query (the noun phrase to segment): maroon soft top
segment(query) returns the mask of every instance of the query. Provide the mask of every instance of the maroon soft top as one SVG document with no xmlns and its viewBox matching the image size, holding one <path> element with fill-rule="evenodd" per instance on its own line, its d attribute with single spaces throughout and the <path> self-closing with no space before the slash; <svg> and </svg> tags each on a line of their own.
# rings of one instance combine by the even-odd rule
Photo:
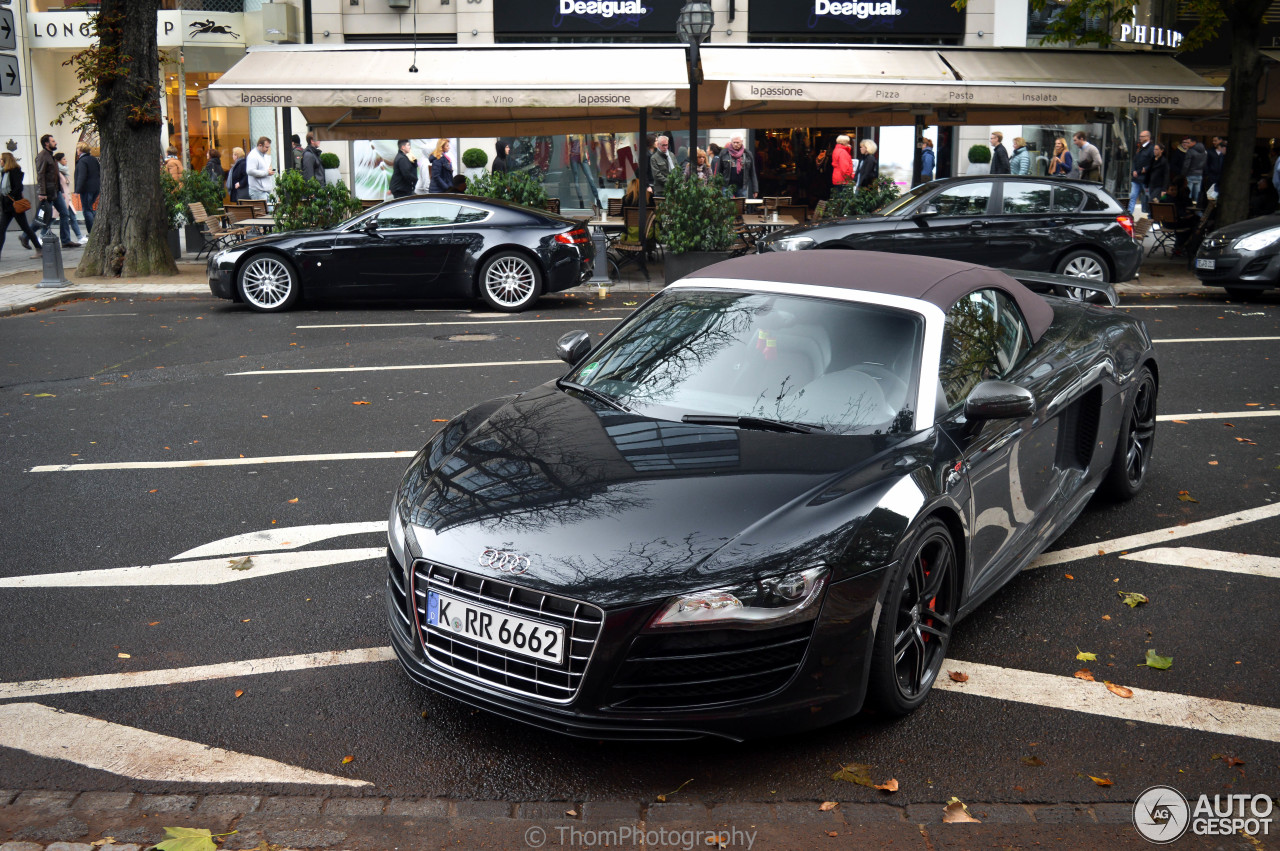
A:
<svg viewBox="0 0 1280 851">
<path fill-rule="evenodd" d="M 1014 299 L 1026 320 L 1033 342 L 1037 341 L 1053 321 L 1053 310 L 1043 298 L 1004 273 L 986 266 L 936 258 L 888 253 L 834 249 L 816 249 L 794 252 L 775 252 L 745 256 L 720 262 L 694 272 L 687 278 L 724 278 L 736 280 L 801 284 L 871 292 L 916 299 L 934 304 L 946 313 L 962 296 L 977 289 L 990 288 L 1000 289 Z"/>
</svg>

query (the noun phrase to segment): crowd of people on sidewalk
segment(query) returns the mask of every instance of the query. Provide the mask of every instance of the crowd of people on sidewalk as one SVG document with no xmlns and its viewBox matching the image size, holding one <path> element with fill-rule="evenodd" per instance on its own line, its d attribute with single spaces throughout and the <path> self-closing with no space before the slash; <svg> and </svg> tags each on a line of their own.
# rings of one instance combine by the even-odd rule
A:
<svg viewBox="0 0 1280 851">
<path fill-rule="evenodd" d="M 40 138 L 41 149 L 35 160 L 35 186 L 38 202 L 33 227 L 26 217 L 33 205 L 24 195 L 25 174 L 16 157 L 9 150 L 0 154 L 0 253 L 3 249 L 10 223 L 16 221 L 21 232 L 19 239 L 24 248 L 35 251 L 34 257 L 40 257 L 43 241 L 50 238 L 55 219 L 58 225 L 62 248 L 75 248 L 87 242 L 86 233 L 92 230 L 100 187 L 100 166 L 87 144 L 78 143 L 76 153 L 76 171 L 73 185 L 64 153 L 57 151 L 57 142 L 50 133 Z M 67 197 L 74 193 L 78 196 L 85 218 L 85 234 L 81 229 Z"/>
</svg>

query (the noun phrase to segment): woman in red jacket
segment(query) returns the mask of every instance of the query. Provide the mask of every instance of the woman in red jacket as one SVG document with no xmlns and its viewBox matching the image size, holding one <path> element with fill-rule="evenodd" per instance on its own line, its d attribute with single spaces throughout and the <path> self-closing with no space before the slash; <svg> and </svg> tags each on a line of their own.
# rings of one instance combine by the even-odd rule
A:
<svg viewBox="0 0 1280 851">
<path fill-rule="evenodd" d="M 832 186 L 840 186 L 853 179 L 854 173 L 851 149 L 851 141 L 848 135 L 839 135 L 832 153 Z"/>
</svg>

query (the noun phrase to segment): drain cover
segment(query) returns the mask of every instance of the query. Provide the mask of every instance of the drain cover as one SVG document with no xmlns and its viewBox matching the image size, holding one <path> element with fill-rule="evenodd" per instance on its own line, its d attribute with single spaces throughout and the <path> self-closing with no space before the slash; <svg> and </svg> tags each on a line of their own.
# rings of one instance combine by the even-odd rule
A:
<svg viewBox="0 0 1280 851">
<path fill-rule="evenodd" d="M 448 335 L 437 338 L 442 340 L 456 342 L 492 341 L 497 339 L 499 335 L 486 333 L 464 333 L 460 334 Z"/>
</svg>

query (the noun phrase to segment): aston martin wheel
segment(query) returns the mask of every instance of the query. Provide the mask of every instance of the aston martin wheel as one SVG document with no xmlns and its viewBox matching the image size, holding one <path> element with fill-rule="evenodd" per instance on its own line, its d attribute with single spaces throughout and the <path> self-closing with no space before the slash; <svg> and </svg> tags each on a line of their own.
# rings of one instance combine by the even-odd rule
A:
<svg viewBox="0 0 1280 851">
<path fill-rule="evenodd" d="M 278 312 L 287 310 L 295 304 L 300 295 L 300 289 L 295 272 L 290 264 L 281 257 L 273 254 L 261 254 L 249 259 L 242 267 L 238 276 L 238 287 L 241 298 L 251 309 L 263 312 Z"/>
<path fill-rule="evenodd" d="M 541 273 L 534 262 L 520 252 L 504 251 L 491 256 L 480 269 L 480 295 L 487 305 L 496 310 L 507 312 L 517 312 L 528 308 L 540 296 L 542 287 Z"/>
<path fill-rule="evenodd" d="M 1149 368 L 1144 366 L 1137 376 L 1134 394 L 1122 425 L 1111 467 L 1103 486 L 1106 492 L 1118 500 L 1132 499 L 1142 489 L 1153 451 L 1157 412 L 1157 385 Z"/>
<path fill-rule="evenodd" d="M 944 523 L 935 518 L 926 522 L 915 534 L 903 560 L 894 568 L 878 622 L 868 687 L 868 698 L 884 711 L 896 715 L 907 714 L 923 703 L 942 666 L 956 617 L 958 605 L 957 563 L 950 532 Z"/>
<path fill-rule="evenodd" d="M 1095 252 L 1087 249 L 1078 249 L 1068 253 L 1059 262 L 1055 272 L 1061 274 L 1109 283 L 1109 269 L 1105 260 Z"/>
</svg>

